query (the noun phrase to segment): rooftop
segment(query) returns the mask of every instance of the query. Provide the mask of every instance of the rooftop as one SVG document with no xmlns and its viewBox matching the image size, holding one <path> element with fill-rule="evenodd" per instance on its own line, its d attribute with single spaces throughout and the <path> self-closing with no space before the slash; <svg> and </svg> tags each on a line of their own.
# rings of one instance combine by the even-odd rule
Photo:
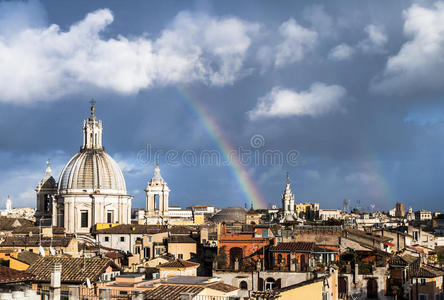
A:
<svg viewBox="0 0 444 300">
<path fill-rule="evenodd" d="M 34 277 L 31 273 L 23 271 L 16 270 L 5 266 L 0 266 L 0 283 L 4 284 L 5 283 L 18 283 L 31 280 L 35 278 Z"/>
<path fill-rule="evenodd" d="M 201 264 L 193 262 L 190 261 L 187 261 L 180 259 L 176 259 L 176 260 L 164 263 L 157 266 L 159 268 L 180 268 L 197 267 Z"/>
<path fill-rule="evenodd" d="M 35 276 L 36 281 L 46 282 L 50 282 L 51 278 L 51 268 L 54 263 L 59 263 L 62 265 L 61 278 L 62 283 L 84 283 L 88 279 L 92 282 L 97 281 L 102 273 L 105 272 L 106 268 L 109 266 L 116 270 L 120 270 L 109 258 L 72 258 L 50 257 L 40 257 L 31 264 L 27 271 Z"/>
</svg>

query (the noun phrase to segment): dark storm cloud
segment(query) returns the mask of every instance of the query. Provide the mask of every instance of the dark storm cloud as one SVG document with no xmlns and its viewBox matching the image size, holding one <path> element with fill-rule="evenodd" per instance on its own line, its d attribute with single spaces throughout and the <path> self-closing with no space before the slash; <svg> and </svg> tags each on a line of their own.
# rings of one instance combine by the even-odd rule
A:
<svg viewBox="0 0 444 300">
<path fill-rule="evenodd" d="M 442 209 L 441 200 L 444 194 L 440 180 L 443 169 L 443 122 L 427 112 L 434 109 L 442 112 L 442 94 L 435 80 L 423 78 L 403 93 L 375 91 L 374 84 L 388 81 L 393 89 L 393 75 L 389 60 L 397 56 L 411 37 L 405 34 L 406 13 L 412 6 L 412 1 L 376 1 L 368 2 L 332 1 L 282 2 L 278 5 L 267 1 L 221 2 L 197 1 L 193 3 L 163 1 L 159 3 L 140 1 L 128 6 L 116 1 L 62 3 L 58 1 L 44 1 L 18 10 L 23 26 L 29 28 L 46 28 L 51 24 L 58 24 L 60 32 L 69 32 L 72 25 L 83 21 L 87 14 L 106 7 L 112 14 L 112 23 L 108 11 L 101 11 L 97 18 L 106 21 L 92 44 L 110 45 L 109 40 L 123 36 L 122 45 L 139 50 L 134 57 L 139 59 L 148 45 L 156 45 L 162 49 L 175 50 L 178 58 L 193 54 L 197 62 L 203 62 L 203 72 L 194 65 L 190 68 L 175 69 L 177 77 L 170 77 L 168 61 L 143 81 L 129 72 L 130 81 L 112 81 L 134 61 L 123 63 L 121 69 L 110 69 L 105 75 L 89 69 L 88 61 L 74 74 L 83 76 L 65 78 L 66 70 L 73 73 L 72 64 L 67 65 L 58 73 L 51 73 L 43 93 L 36 82 L 23 81 L 21 88 L 5 90 L 0 103 L 0 145 L 2 168 L 0 175 L 3 182 L 0 197 L 5 198 L 9 193 L 22 205 L 32 205 L 32 190 L 44 171 L 46 158 L 53 157 L 56 173 L 81 146 L 81 123 L 88 115 L 88 101 L 91 96 L 97 98 L 97 115 L 104 121 L 104 143 L 106 148 L 118 161 L 125 174 L 129 193 L 135 195 L 134 207 L 144 207 L 143 190 L 152 173 L 154 160 L 140 161 L 140 154 L 148 145 L 164 153 L 170 150 L 185 151 L 220 150 L 191 103 L 205 106 L 225 136 L 236 147 L 251 148 L 250 139 L 255 133 L 265 137 L 265 145 L 259 150 L 298 151 L 299 164 L 246 166 L 268 203 L 279 203 L 286 171 L 290 171 L 296 201 L 317 201 L 324 207 L 340 207 L 345 197 L 364 206 L 374 203 L 378 209 L 390 209 L 397 200 L 416 207 L 419 199 L 425 208 Z M 172 206 L 205 203 L 221 206 L 243 204 L 246 200 L 227 166 L 188 166 L 183 163 L 171 165 L 162 157 L 160 161 L 163 175 L 172 189 Z M 257 107 L 259 99 L 267 95 L 276 87 L 294 92 L 288 101 L 303 101 L 295 96 L 306 94 L 314 82 L 343 88 L 346 92 L 337 100 L 338 108 L 321 115 L 297 114 L 250 119 L 248 113 Z M 191 26 L 195 24 L 217 24 L 205 43 L 186 36 L 177 24 Z M 241 48 L 223 48 L 220 43 L 221 34 L 217 29 L 221 24 L 246 31 L 238 40 L 228 39 Z M 167 31 L 185 36 L 184 48 L 170 46 L 163 37 Z M 418 4 L 434 13 L 440 11 L 430 0 Z M 30 80 L 41 79 L 39 69 L 29 71 Z M 23 49 L 24 44 L 8 39 L 13 49 Z M 190 50 L 190 45 L 200 47 L 203 57 Z M 179 88 L 183 84 L 193 99 L 189 100 Z M 117 54 L 112 54 L 107 61 L 114 62 Z M 63 79 L 60 86 L 50 78 Z M 12 8 L 1 6 L 3 14 Z M 76 52 L 82 48 L 69 43 Z M 424 60 L 425 72 L 431 62 Z M 404 89 L 407 85 L 397 84 L 395 88 Z"/>
</svg>

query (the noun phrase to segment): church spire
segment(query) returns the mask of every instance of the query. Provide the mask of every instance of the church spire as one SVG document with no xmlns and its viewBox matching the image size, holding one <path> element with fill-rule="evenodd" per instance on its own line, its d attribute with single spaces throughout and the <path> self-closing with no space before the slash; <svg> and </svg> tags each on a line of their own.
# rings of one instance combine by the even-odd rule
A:
<svg viewBox="0 0 444 300">
<path fill-rule="evenodd" d="M 52 170 L 50 164 L 50 160 L 49 158 L 46 162 L 47 165 L 45 173 L 45 178 L 48 178 L 52 177 Z"/>
<path fill-rule="evenodd" d="M 84 121 L 83 128 L 83 144 L 82 149 L 88 149 L 103 150 L 102 141 L 102 122 L 96 118 L 95 113 L 95 107 L 96 101 L 93 99 L 90 100 L 91 108 L 91 114 L 88 119 Z"/>
</svg>

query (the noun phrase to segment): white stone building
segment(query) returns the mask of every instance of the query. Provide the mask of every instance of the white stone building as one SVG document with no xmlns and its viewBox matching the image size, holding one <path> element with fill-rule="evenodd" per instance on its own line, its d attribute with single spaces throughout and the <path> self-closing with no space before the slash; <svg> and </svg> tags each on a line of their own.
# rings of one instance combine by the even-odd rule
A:
<svg viewBox="0 0 444 300">
<path fill-rule="evenodd" d="M 145 216 L 147 224 L 164 224 L 168 223 L 169 217 L 169 194 L 170 190 L 168 186 L 166 181 L 162 177 L 157 162 L 152 179 L 148 183 L 145 190 L 146 196 L 146 209 Z"/>
<path fill-rule="evenodd" d="M 337 209 L 320 209 L 319 212 L 319 217 L 321 220 L 336 219 L 340 219 L 341 217 L 341 210 Z"/>
<path fill-rule="evenodd" d="M 89 234 L 92 226 L 97 223 L 114 223 L 127 224 L 131 222 L 131 204 L 132 196 L 128 195 L 123 175 L 117 163 L 106 153 L 102 143 L 102 122 L 96 118 L 94 104 L 91 108 L 91 115 L 83 124 L 83 144 L 78 153 L 74 155 L 64 168 L 57 183 L 52 176 L 52 172 L 48 162 L 45 176 L 36 188 L 37 196 L 37 204 L 36 219 L 42 223 L 52 223 L 52 225 L 65 227 L 67 233 Z"/>
<path fill-rule="evenodd" d="M 297 220 L 297 216 L 295 214 L 295 209 L 294 196 L 292 192 L 290 187 L 290 183 L 288 173 L 287 176 L 287 181 L 285 190 L 282 197 L 282 201 L 283 215 L 282 222 L 289 222 Z"/>
</svg>

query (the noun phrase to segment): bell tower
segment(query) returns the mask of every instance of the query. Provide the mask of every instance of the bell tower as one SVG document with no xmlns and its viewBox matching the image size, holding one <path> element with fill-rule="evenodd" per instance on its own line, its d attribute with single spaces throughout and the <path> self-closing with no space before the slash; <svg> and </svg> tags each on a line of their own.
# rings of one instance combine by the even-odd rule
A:
<svg viewBox="0 0 444 300">
<path fill-rule="evenodd" d="M 57 219 L 57 201 L 56 203 L 57 186 L 56 182 L 52 175 L 52 170 L 50 165 L 50 161 L 48 159 L 47 163 L 47 167 L 43 178 L 38 184 L 35 190 L 37 195 L 37 203 L 35 216 L 37 222 L 41 222 L 42 225 L 56 225 Z"/>
<path fill-rule="evenodd" d="M 292 193 L 290 186 L 290 181 L 288 173 L 287 172 L 286 179 L 286 187 L 282 197 L 282 205 L 284 213 L 284 215 L 293 215 L 294 213 L 295 206 L 294 205 L 294 196 Z"/>
<path fill-rule="evenodd" d="M 88 149 L 103 150 L 102 141 L 102 121 L 97 119 L 95 115 L 95 105 L 96 101 L 92 98 L 90 102 L 91 104 L 91 114 L 88 119 L 84 121 L 83 126 L 83 144 L 81 148 L 83 150 Z"/>
<path fill-rule="evenodd" d="M 146 207 L 145 216 L 148 224 L 163 224 L 168 223 L 168 205 L 169 194 L 170 190 L 165 180 L 161 177 L 160 168 L 157 162 L 152 179 L 148 183 L 145 190 L 146 196 Z"/>
</svg>

